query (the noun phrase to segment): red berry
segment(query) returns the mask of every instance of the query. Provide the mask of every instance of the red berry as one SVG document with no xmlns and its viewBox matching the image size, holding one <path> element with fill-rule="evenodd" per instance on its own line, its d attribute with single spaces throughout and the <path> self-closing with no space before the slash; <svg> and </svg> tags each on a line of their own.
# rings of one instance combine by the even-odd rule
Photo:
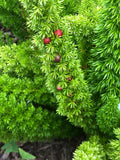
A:
<svg viewBox="0 0 120 160">
<path fill-rule="evenodd" d="M 65 78 L 69 81 L 73 80 L 72 79 L 72 77 Z"/>
<path fill-rule="evenodd" d="M 73 94 L 69 94 L 69 97 L 73 96 L 71 95 Z"/>
<path fill-rule="evenodd" d="M 58 53 L 56 57 L 55 55 L 55 60 L 53 61 L 57 62 L 60 62 L 61 57 Z"/>
<path fill-rule="evenodd" d="M 63 89 L 59 86 L 57 86 L 57 90 L 61 91 Z"/>
<path fill-rule="evenodd" d="M 76 103 L 76 101 L 73 101 L 73 103 Z"/>
<path fill-rule="evenodd" d="M 54 31 L 54 35 L 58 35 L 56 36 L 60 37 L 64 34 L 63 33 L 61 29 L 57 29 L 59 30 Z"/>
<path fill-rule="evenodd" d="M 73 96 L 74 93 L 73 92 L 68 95 L 69 97 Z"/>
<path fill-rule="evenodd" d="M 51 39 L 46 37 L 44 39 L 44 43 L 47 44 L 49 44 L 51 41 Z"/>
</svg>

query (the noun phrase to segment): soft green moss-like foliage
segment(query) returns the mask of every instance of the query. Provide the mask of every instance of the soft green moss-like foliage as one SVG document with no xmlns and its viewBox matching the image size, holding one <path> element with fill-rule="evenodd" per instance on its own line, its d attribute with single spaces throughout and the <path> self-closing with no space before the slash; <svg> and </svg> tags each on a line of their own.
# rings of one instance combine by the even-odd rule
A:
<svg viewBox="0 0 120 160">
<path fill-rule="evenodd" d="M 111 135 L 114 127 L 119 127 L 119 123 L 120 121 L 118 111 L 117 109 L 120 102 L 120 79 L 119 81 L 120 73 L 120 51 L 119 49 L 120 45 L 119 34 L 120 30 L 119 26 L 120 14 L 120 8 L 119 1 L 104 0 L 103 3 L 103 8 L 100 13 L 100 19 L 98 24 L 96 28 L 96 34 L 98 35 L 95 41 L 94 40 L 94 45 L 96 46 L 92 51 L 91 50 L 92 54 L 90 61 L 90 69 L 89 80 L 94 99 L 96 102 L 96 108 L 98 109 L 97 116 L 97 123 L 99 126 L 101 131 L 103 132 Z"/>
<path fill-rule="evenodd" d="M 116 129 L 115 128 L 114 132 L 116 136 L 116 139 L 110 141 L 110 142 L 108 146 L 109 149 L 108 150 L 107 154 L 110 160 L 119 160 L 120 158 L 120 128 Z"/>
<path fill-rule="evenodd" d="M 74 156 L 73 160 L 106 160 L 105 155 L 103 148 L 104 147 L 100 144 L 99 139 L 99 137 L 97 136 L 93 136 L 88 140 L 90 141 L 85 141 L 78 147 L 74 153 Z"/>
</svg>

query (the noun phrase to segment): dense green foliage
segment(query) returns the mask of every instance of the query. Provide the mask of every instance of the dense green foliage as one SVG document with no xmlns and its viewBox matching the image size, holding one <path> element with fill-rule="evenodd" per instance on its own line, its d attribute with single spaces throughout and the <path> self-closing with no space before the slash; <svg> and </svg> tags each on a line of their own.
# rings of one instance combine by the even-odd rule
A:
<svg viewBox="0 0 120 160">
<path fill-rule="evenodd" d="M 2 46 L 0 49 L 0 89 L 1 93 L 0 94 L 0 138 L 2 141 L 6 141 L 12 138 L 16 140 L 24 140 L 22 141 L 28 140 L 32 141 L 36 140 L 40 140 L 53 137 L 67 137 L 72 135 L 76 132 L 71 132 L 73 128 L 66 120 L 55 114 L 56 105 L 56 101 L 52 94 L 49 94 L 44 85 L 44 80 L 45 82 L 44 76 L 41 72 L 40 67 L 39 56 L 34 48 L 32 48 L 30 41 L 22 43 L 21 45 L 14 44 L 10 47 L 6 46 Z"/>
<path fill-rule="evenodd" d="M 99 137 L 97 136 L 93 136 L 91 137 L 90 137 L 89 141 L 85 141 L 78 147 L 74 153 L 74 157 L 73 160 L 94 160 L 92 159 L 97 160 L 106 160 L 106 159 L 103 147 L 100 143 Z"/>
<path fill-rule="evenodd" d="M 11 38 L 11 34 L 10 36 L 11 32 L 7 32 L 6 30 L 6 32 L 2 31 L 0 31 L 0 46 L 2 46 L 6 44 L 9 46 L 16 42 L 17 43 L 19 43 L 21 40 L 12 36 Z M 4 33 L 3 34 L 3 32 L 4 32 Z"/>
<path fill-rule="evenodd" d="M 81 65 L 81 69 L 85 70 L 85 72 L 84 72 L 85 74 L 89 67 L 88 64 L 88 60 L 90 57 L 90 49 L 94 47 L 92 44 L 92 42 L 95 37 L 94 29 L 97 23 L 98 16 L 98 12 L 100 8 L 99 9 L 98 4 L 94 3 L 94 1 L 88 1 L 84 0 L 81 2 L 81 6 L 79 8 L 79 14 L 77 15 L 67 15 L 63 17 L 63 20 L 65 24 L 69 30 L 71 37 L 72 35 L 72 40 L 75 44 L 77 48 L 78 57 L 80 60 Z"/>
<path fill-rule="evenodd" d="M 80 6 L 81 6 L 81 0 L 64 0 L 62 3 L 62 11 L 61 16 L 69 15 L 72 14 L 70 15 L 74 15 L 78 14 Z"/>
<path fill-rule="evenodd" d="M 4 36 L 2 31 L 0 31 L 0 46 L 3 46 L 5 44 L 4 41 Z"/>
<path fill-rule="evenodd" d="M 120 128 L 116 129 L 115 128 L 114 132 L 116 136 L 116 139 L 110 141 L 110 142 L 108 146 L 108 150 L 107 154 L 110 160 L 114 160 L 112 159 L 117 160 L 119 160 L 120 158 Z"/>
<path fill-rule="evenodd" d="M 2 6 L 3 8 L 8 10 L 9 11 L 13 11 L 18 14 L 19 12 L 20 4 L 18 0 L 10 1 L 12 0 L 2 0 L 0 4 L 1 8 Z M 3 14 L 4 14 L 4 13 L 3 12 Z"/>
<path fill-rule="evenodd" d="M 120 125 L 120 112 L 118 109 L 118 105 L 120 102 L 120 79 L 119 81 L 120 73 L 120 56 L 119 49 L 120 43 L 119 36 L 120 28 L 118 27 L 120 18 L 119 16 L 120 8 L 119 1 L 117 1 L 105 0 L 103 4 L 103 8 L 100 13 L 99 18 L 100 19 L 96 29 L 97 38 L 94 40 L 94 44 L 96 47 L 92 50 L 92 54 L 90 60 L 90 69 L 89 80 L 93 96 L 96 102 L 96 106 L 98 110 L 97 113 L 97 123 L 101 131 L 107 134 L 112 134 L 113 130 L 113 128 L 119 127 Z"/>
<path fill-rule="evenodd" d="M 0 118 L 0 140 L 5 141 L 9 141 L 12 137 L 17 141 L 35 141 L 61 137 L 70 137 L 82 133 L 80 128 L 83 128 L 88 138 L 92 135 L 100 135 L 98 136 L 92 136 L 89 140 L 82 143 L 75 152 L 73 160 L 86 159 L 94 159 L 98 160 L 106 159 L 105 152 L 108 156 L 107 159 L 114 159 L 118 160 L 120 156 L 119 154 L 120 140 L 119 134 L 120 120 L 120 55 L 119 51 L 120 43 L 119 37 L 120 27 L 120 5 L 118 0 L 61 0 L 16 0 L 12 1 L 8 0 L 3 0 L 0 4 L 0 24 L 8 29 L 4 34 L 4 28 L 0 33 Z M 118 139 L 112 140 L 106 145 L 102 145 L 101 141 L 101 137 L 105 137 L 105 142 L 108 142 L 107 138 L 115 138 L 113 131 L 116 127 L 115 133 Z M 14 42 L 15 35 L 19 40 L 16 44 Z M 60 30 L 60 36 L 55 34 Z M 10 36 L 10 29 L 14 35 Z"/>
<path fill-rule="evenodd" d="M 10 0 L 2 0 L 2 2 L 0 2 L 0 22 L 6 27 L 11 30 L 14 34 L 15 35 L 20 38 L 22 39 L 26 39 L 24 38 L 28 37 L 28 35 L 26 27 L 26 17 L 27 13 L 25 12 L 20 4 L 21 3 L 17 0 L 12 1 Z"/>
<path fill-rule="evenodd" d="M 38 48 L 41 59 L 40 58 L 41 64 L 41 70 L 45 73 L 46 79 L 46 86 L 50 92 L 52 92 L 56 98 L 59 105 L 57 111 L 60 115 L 67 116 L 70 122 L 71 122 L 75 125 L 79 126 L 86 127 L 86 123 L 91 124 L 90 115 L 92 115 L 92 109 L 91 95 L 88 88 L 87 84 L 84 79 L 84 75 L 80 67 L 80 62 L 78 58 L 78 51 L 71 38 L 71 36 L 69 33 L 69 29 L 60 17 L 59 15 L 61 11 L 60 8 L 61 2 L 56 0 L 57 1 L 49 1 L 38 3 L 36 0 L 33 4 L 26 1 L 21 0 L 22 4 L 29 13 L 29 15 L 27 23 L 32 30 L 37 32 L 36 33 L 33 38 L 33 42 Z M 63 33 L 63 37 L 57 37 L 52 32 L 60 28 Z M 44 44 L 43 39 L 46 37 L 51 37 L 51 43 L 46 45 Z M 61 59 L 59 63 L 54 62 L 56 54 L 61 55 Z M 58 86 L 62 87 L 63 91 L 59 91 L 55 88 Z M 69 77 L 73 77 L 71 81 L 67 81 Z M 70 93 L 73 95 L 69 98 Z M 49 15 L 45 13 L 49 13 Z"/>
</svg>

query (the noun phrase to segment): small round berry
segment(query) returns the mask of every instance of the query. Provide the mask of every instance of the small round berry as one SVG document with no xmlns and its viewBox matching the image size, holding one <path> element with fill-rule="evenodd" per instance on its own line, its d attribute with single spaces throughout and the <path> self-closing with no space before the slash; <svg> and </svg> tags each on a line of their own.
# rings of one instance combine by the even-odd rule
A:
<svg viewBox="0 0 120 160">
<path fill-rule="evenodd" d="M 55 61 L 54 59 L 55 62 L 60 62 L 61 57 L 58 53 L 55 57 Z"/>
<path fill-rule="evenodd" d="M 45 37 L 43 40 L 45 44 L 49 44 L 51 41 L 50 36 L 49 38 Z"/>
<path fill-rule="evenodd" d="M 63 33 L 61 29 L 57 29 L 59 30 L 54 31 L 54 35 L 58 35 L 56 36 L 60 37 L 64 34 Z"/>
<path fill-rule="evenodd" d="M 59 86 L 57 86 L 57 90 L 61 91 L 63 89 Z"/>
</svg>

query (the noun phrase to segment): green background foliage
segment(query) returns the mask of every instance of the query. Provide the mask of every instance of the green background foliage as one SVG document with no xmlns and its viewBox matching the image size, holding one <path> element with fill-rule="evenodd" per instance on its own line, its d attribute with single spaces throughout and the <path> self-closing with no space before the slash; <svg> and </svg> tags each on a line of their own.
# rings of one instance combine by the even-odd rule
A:
<svg viewBox="0 0 120 160">
<path fill-rule="evenodd" d="M 2 0 L 0 3 L 0 23 L 2 23 L 2 25 L 6 27 L 12 31 L 14 35 L 22 39 L 26 39 L 28 36 L 28 34 L 26 26 L 26 18 L 27 14 L 23 8 L 20 4 L 21 3 L 17 0 L 12 1 L 8 0 Z"/>
<path fill-rule="evenodd" d="M 9 141 L 11 137 L 18 141 L 36 141 L 48 139 L 53 137 L 57 138 L 61 137 L 64 138 L 82 134 L 84 130 L 88 137 L 98 134 L 106 139 L 113 137 L 115 138 L 113 131 L 116 127 L 116 134 L 119 135 L 119 131 L 120 113 L 118 105 L 120 104 L 120 58 L 119 49 L 120 45 L 119 34 L 120 30 L 119 26 L 120 14 L 120 8 L 119 1 L 103 0 L 99 1 L 91 0 L 44 0 L 19 0 L 11 1 L 3 0 L 0 4 L 0 22 L 8 31 L 0 31 L 0 118 L 0 139 L 3 141 Z M 81 159 L 88 159 L 92 158 L 96 159 L 105 159 L 104 147 L 97 136 L 92 136 L 89 141 L 82 143 L 75 152 L 73 160 Z M 114 154 L 107 153 L 109 158 L 118 159 L 120 154 L 115 155 L 114 146 L 119 152 L 119 137 L 116 141 L 108 139 L 112 142 L 106 146 L 112 150 Z M 60 28 L 64 34 L 60 37 L 56 36 L 53 32 Z M 9 34 L 9 30 L 19 39 L 17 45 Z M 44 43 L 44 37 L 50 38 L 51 42 L 47 44 Z M 58 53 L 61 57 L 59 62 L 55 62 L 55 58 Z M 61 91 L 57 91 L 57 86 L 62 87 Z M 68 80 L 71 76 L 72 80 Z"/>
</svg>

